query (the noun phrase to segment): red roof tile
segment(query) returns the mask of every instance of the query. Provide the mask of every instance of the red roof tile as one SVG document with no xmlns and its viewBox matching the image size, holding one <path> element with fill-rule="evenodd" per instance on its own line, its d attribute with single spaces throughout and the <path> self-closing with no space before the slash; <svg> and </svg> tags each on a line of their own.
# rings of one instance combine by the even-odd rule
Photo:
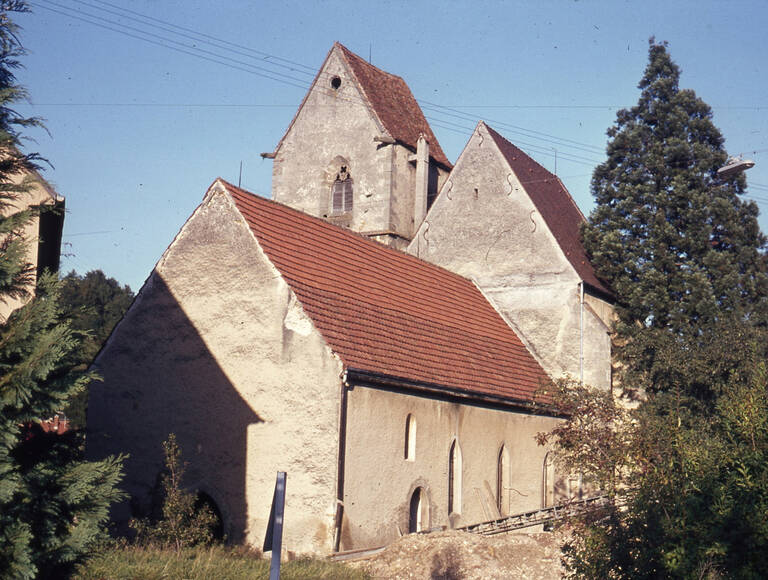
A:
<svg viewBox="0 0 768 580">
<path fill-rule="evenodd" d="M 571 264 L 584 282 L 609 296 L 613 295 L 598 278 L 581 242 L 580 227 L 585 219 L 575 202 L 559 178 L 551 173 L 491 128 L 486 125 L 489 133 L 509 164 L 541 215 Z"/>
<path fill-rule="evenodd" d="M 422 132 L 429 143 L 430 157 L 448 170 L 452 167 L 417 102 L 404 80 L 400 77 L 386 72 L 372 65 L 337 42 L 335 44 L 341 51 L 359 83 L 365 96 L 384 127 L 394 139 L 415 150 L 419 136 Z"/>
<path fill-rule="evenodd" d="M 538 387 L 549 379 L 540 365 L 471 281 L 445 270 L 351 232 L 218 180 L 226 188 L 266 254 L 296 294 L 306 312 L 332 349 L 341 359 L 345 367 L 477 394 L 494 396 L 522 402 L 531 402 Z M 538 402 L 549 402 L 546 398 L 538 397 Z"/>
</svg>

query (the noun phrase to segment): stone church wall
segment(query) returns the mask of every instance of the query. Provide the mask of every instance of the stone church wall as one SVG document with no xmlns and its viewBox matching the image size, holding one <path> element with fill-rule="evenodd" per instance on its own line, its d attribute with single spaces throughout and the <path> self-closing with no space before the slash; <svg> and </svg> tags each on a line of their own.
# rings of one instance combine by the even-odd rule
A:
<svg viewBox="0 0 768 580">
<path fill-rule="evenodd" d="M 357 386 L 348 392 L 348 417 L 345 453 L 346 461 L 342 550 L 384 545 L 409 531 L 412 498 L 417 487 L 421 496 L 421 526 L 424 530 L 442 526 L 457 527 L 497 517 L 498 472 L 501 453 L 503 471 L 502 514 L 507 515 L 541 507 L 544 500 L 544 462 L 548 449 L 536 445 L 535 433 L 552 430 L 559 419 L 502 409 L 465 404 L 416 395 Z M 455 502 L 454 513 L 448 514 L 449 456 L 454 441 L 460 450 L 461 500 Z M 406 424 L 410 414 L 415 420 L 415 442 L 412 457 L 406 458 Z M 564 492 L 560 483 L 549 494 L 560 498 Z"/>
</svg>

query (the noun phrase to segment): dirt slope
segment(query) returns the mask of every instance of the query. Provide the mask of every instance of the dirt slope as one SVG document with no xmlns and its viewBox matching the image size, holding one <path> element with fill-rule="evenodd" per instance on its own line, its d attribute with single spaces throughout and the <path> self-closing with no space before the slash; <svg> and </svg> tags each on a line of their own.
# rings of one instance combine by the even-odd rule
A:
<svg viewBox="0 0 768 580">
<path fill-rule="evenodd" d="M 515 579 L 538 580 L 555 580 L 561 578 L 562 570 L 560 565 L 559 536 L 552 533 L 506 534 L 487 537 L 456 531 L 448 531 L 429 534 L 415 534 L 404 536 L 377 555 L 369 559 L 350 563 L 350 565 L 365 569 L 376 579 L 413 579 L 444 580 L 465 579 L 502 580 Z"/>
</svg>

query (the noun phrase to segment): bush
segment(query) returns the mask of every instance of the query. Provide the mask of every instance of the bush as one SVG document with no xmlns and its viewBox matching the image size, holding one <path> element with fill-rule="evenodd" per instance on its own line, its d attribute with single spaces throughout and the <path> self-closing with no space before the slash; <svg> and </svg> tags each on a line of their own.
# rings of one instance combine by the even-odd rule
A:
<svg viewBox="0 0 768 580">
<path fill-rule="evenodd" d="M 136 540 L 138 544 L 153 545 L 164 548 L 170 548 L 178 552 L 183 548 L 204 544 L 210 544 L 213 539 L 213 530 L 219 523 L 217 517 L 207 505 L 198 506 L 196 496 L 182 488 L 182 480 L 187 464 L 181 460 L 181 450 L 176 441 L 175 434 L 170 434 L 168 440 L 163 443 L 166 472 L 162 478 L 163 495 L 162 516 L 159 521 L 153 522 L 148 519 L 131 520 L 130 526 L 136 531 Z"/>
</svg>

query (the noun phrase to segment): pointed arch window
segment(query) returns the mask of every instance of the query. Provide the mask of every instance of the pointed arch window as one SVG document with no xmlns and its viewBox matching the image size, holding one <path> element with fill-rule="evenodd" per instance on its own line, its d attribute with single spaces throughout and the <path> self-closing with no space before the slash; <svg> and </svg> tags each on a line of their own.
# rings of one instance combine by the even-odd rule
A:
<svg viewBox="0 0 768 580">
<path fill-rule="evenodd" d="M 332 186 L 332 214 L 340 214 L 352 212 L 353 198 L 353 181 L 348 171 L 346 166 L 342 166 Z"/>
<path fill-rule="evenodd" d="M 448 492 L 448 514 L 461 512 L 462 496 L 461 482 L 462 470 L 462 462 L 461 453 L 457 440 L 454 440 L 451 446 L 449 454 Z"/>
<path fill-rule="evenodd" d="M 551 451 L 545 455 L 543 466 L 542 489 L 542 507 L 552 507 L 555 503 L 555 458 Z"/>
</svg>

